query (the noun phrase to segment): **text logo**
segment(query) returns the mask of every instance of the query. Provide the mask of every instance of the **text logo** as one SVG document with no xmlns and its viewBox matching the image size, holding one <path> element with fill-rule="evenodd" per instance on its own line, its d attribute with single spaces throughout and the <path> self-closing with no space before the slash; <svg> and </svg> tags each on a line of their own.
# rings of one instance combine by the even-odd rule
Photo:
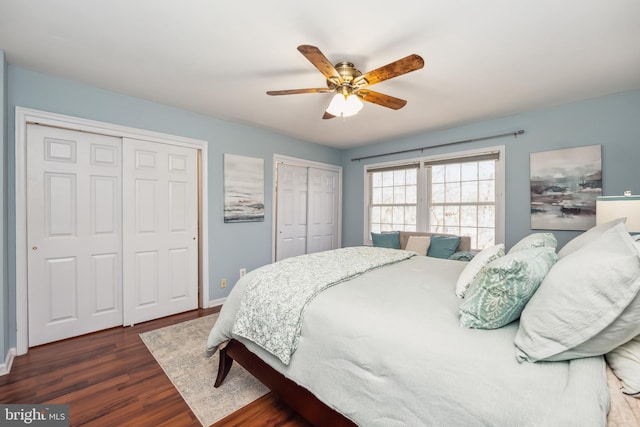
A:
<svg viewBox="0 0 640 427">
<path fill-rule="evenodd" d="M 62 405 L 22 404 L 0 404 L 0 425 L 9 427 L 18 426 L 58 427 L 70 427 L 69 416 L 69 405 Z"/>
</svg>

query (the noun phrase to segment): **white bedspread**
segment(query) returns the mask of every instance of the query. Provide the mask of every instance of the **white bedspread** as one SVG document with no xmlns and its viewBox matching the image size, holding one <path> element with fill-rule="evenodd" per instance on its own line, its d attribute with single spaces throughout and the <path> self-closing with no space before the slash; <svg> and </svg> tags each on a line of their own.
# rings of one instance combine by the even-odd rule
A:
<svg viewBox="0 0 640 427">
<path fill-rule="evenodd" d="M 207 348 L 212 351 L 229 338 L 235 337 L 277 370 L 314 393 L 317 397 L 361 426 L 581 426 L 605 426 L 609 402 L 603 357 L 587 358 L 569 362 L 521 363 L 516 362 L 513 342 L 518 322 L 496 330 L 472 330 L 459 327 L 457 310 L 460 302 L 454 292 L 456 279 L 465 266 L 464 262 L 422 257 L 414 258 L 374 270 L 322 292 L 307 306 L 297 349 L 288 366 L 250 341 L 234 336 L 231 332 L 235 315 L 247 284 L 259 269 L 252 272 L 239 281 L 229 296 L 209 337 Z"/>
</svg>

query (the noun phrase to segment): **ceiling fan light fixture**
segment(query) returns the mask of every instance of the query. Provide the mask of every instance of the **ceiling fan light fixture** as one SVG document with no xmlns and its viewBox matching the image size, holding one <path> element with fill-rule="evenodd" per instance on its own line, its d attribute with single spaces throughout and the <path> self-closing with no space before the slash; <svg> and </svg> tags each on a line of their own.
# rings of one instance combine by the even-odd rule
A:
<svg viewBox="0 0 640 427">
<path fill-rule="evenodd" d="M 337 117 L 348 117 L 356 115 L 363 107 L 362 101 L 355 95 L 344 95 L 341 93 L 337 93 L 333 98 L 326 110 L 327 113 Z"/>
</svg>

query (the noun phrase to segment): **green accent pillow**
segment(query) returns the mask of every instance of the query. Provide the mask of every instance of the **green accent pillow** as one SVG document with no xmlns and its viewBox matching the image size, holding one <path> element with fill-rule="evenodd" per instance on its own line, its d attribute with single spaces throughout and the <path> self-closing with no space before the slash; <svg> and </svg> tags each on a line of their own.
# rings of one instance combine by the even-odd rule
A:
<svg viewBox="0 0 640 427">
<path fill-rule="evenodd" d="M 430 245 L 427 254 L 427 256 L 446 259 L 450 258 L 456 251 L 461 239 L 459 236 L 451 236 L 433 235 L 431 239 Z"/>
<path fill-rule="evenodd" d="M 478 273 L 487 265 L 496 259 L 505 255 L 504 244 L 501 243 L 496 245 L 486 248 L 481 251 L 468 263 L 460 274 L 456 283 L 456 295 L 461 298 L 464 298 L 467 290 Z"/>
<path fill-rule="evenodd" d="M 376 233 L 372 232 L 371 234 L 374 247 L 381 247 L 395 249 L 401 249 L 399 235 L 399 231 L 393 231 L 391 232 Z"/>
<path fill-rule="evenodd" d="M 475 254 L 471 252 L 465 251 L 459 251 L 450 256 L 449 259 L 453 260 L 462 261 L 470 261 L 474 258 Z"/>
<path fill-rule="evenodd" d="M 523 238 L 512 247 L 509 251 L 509 253 L 515 252 L 521 250 L 533 248 L 538 247 L 549 247 L 555 250 L 557 246 L 557 241 L 555 237 L 552 233 L 533 233 Z"/>
<path fill-rule="evenodd" d="M 507 325 L 519 317 L 526 304 L 536 291 L 551 268 L 558 259 L 554 248 L 544 247 L 528 249 L 523 249 L 496 259 L 483 267 L 473 280 L 459 309 L 461 326 L 469 328 L 486 329 L 495 329 Z"/>
</svg>

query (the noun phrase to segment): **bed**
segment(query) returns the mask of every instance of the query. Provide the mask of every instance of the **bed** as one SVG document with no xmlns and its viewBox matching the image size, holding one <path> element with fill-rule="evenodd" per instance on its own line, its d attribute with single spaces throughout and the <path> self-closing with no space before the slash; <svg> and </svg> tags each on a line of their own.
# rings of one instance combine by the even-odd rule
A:
<svg viewBox="0 0 640 427">
<path fill-rule="evenodd" d="M 263 341 L 238 327 L 245 305 L 263 276 L 287 277 L 276 271 L 277 263 L 254 270 L 238 281 L 225 303 L 209 336 L 207 347 L 209 354 L 220 350 L 220 363 L 216 386 L 221 385 L 234 359 L 314 425 L 406 426 L 420 425 L 616 426 L 628 425 L 629 420 L 640 421 L 640 414 L 633 409 L 637 400 L 611 388 L 624 386 L 608 367 L 603 355 L 572 355 L 566 360 L 526 360 L 527 354 L 513 343 L 531 338 L 535 331 L 533 326 L 523 340 L 519 318 L 492 330 L 461 326 L 461 307 L 466 301 L 455 294 L 461 277 L 469 274 L 469 262 L 421 256 L 403 250 L 385 249 L 390 252 L 403 253 L 402 257 L 380 265 L 368 266 L 365 271 L 349 270 L 345 277 L 307 293 L 292 341 L 293 345 L 284 352 L 270 341 L 271 330 L 264 325 L 270 322 L 274 325 L 289 315 L 286 307 L 264 322 L 256 317 L 249 317 L 249 324 L 258 324 L 259 333 L 267 336 Z M 303 271 L 306 282 L 320 275 L 294 258 L 289 262 L 291 271 Z M 362 247 L 330 251 L 340 260 L 351 250 L 358 257 L 367 258 L 362 252 L 376 249 Z M 531 318 L 534 326 L 537 312 L 525 313 L 539 293 L 547 293 L 541 284 L 521 313 L 523 319 Z M 273 286 L 272 298 L 291 299 L 287 286 Z M 522 239 L 521 249 L 535 251 L 536 239 Z M 600 228 L 578 246 L 588 247 L 589 241 L 607 233 Z M 269 312 L 259 310 L 251 315 L 270 317 Z M 634 326 L 624 336 L 640 335 Z M 478 272 L 468 291 L 478 284 Z M 640 305 L 640 296 L 627 302 Z M 477 258 L 485 267 L 493 262 Z M 569 350 L 545 358 L 559 358 Z M 332 266 L 331 262 L 323 260 L 319 265 Z M 375 258 L 381 258 L 380 251 L 370 254 Z M 640 268 L 636 278 L 640 283 Z"/>
</svg>

